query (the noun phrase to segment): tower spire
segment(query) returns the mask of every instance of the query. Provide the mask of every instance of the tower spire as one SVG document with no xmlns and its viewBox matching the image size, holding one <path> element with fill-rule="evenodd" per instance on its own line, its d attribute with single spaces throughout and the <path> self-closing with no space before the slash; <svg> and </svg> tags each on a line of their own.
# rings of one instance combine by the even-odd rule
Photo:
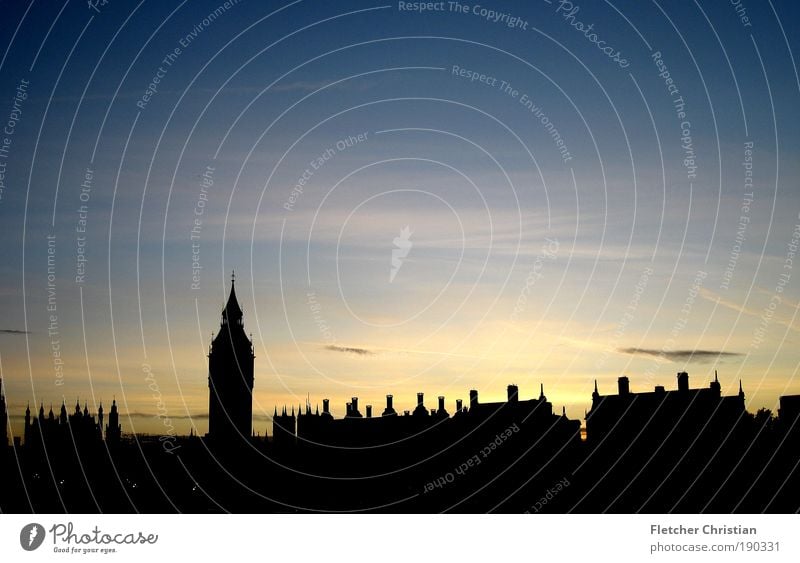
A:
<svg viewBox="0 0 800 563">
<path fill-rule="evenodd" d="M 231 281 L 231 288 L 228 299 L 222 314 L 222 324 L 230 323 L 230 322 L 241 325 L 243 314 L 235 292 L 235 274 L 232 272 Z"/>
</svg>

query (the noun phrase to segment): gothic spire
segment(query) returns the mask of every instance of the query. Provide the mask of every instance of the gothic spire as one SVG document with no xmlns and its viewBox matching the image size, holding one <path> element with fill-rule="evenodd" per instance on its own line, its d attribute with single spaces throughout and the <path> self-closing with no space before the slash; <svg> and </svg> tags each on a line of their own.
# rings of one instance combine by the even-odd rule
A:
<svg viewBox="0 0 800 563">
<path fill-rule="evenodd" d="M 243 313 L 237 299 L 235 291 L 235 274 L 232 272 L 231 284 L 231 288 L 228 300 L 222 313 L 223 323 L 224 324 L 229 321 L 236 323 L 240 322 L 243 316 Z"/>
</svg>

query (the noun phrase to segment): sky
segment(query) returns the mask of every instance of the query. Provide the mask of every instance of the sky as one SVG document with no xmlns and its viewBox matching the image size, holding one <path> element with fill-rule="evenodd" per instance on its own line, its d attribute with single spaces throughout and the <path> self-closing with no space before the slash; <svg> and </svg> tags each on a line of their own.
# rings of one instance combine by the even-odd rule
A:
<svg viewBox="0 0 800 563">
<path fill-rule="evenodd" d="M 582 420 L 596 379 L 601 393 L 615 393 L 617 376 L 629 375 L 633 392 L 676 387 L 675 373 L 688 370 L 692 387 L 707 386 L 717 370 L 724 394 L 734 394 L 742 380 L 749 410 L 777 409 L 779 395 L 800 393 L 798 373 L 800 194 L 798 187 L 798 8 L 793 2 L 585 2 L 551 1 L 418 4 L 407 2 L 111 2 L 2 2 L 0 38 L 0 219 L 3 241 L 0 251 L 0 370 L 15 435 L 26 405 L 88 403 L 90 412 L 117 400 L 125 432 L 207 431 L 207 355 L 235 269 L 236 289 L 255 349 L 254 430 L 264 435 L 274 408 L 329 400 L 337 417 L 352 396 L 381 409 L 389 392 L 400 410 L 413 408 L 419 391 L 431 407 L 444 394 L 449 411 L 474 388 L 483 400 L 502 400 L 508 383 L 518 384 L 522 398 L 538 396 L 540 384 L 556 410 Z"/>
</svg>

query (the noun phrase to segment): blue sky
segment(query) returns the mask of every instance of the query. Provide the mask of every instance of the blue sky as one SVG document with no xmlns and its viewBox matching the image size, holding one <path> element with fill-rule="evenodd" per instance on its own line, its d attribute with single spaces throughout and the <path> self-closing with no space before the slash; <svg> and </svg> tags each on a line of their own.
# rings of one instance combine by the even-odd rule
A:
<svg viewBox="0 0 800 563">
<path fill-rule="evenodd" d="M 336 2 L 257 3 L 245 0 L 225 6 L 217 2 L 110 3 L 93 10 L 84 3 L 3 3 L 0 117 L 12 119 L 0 211 L 3 226 L 0 358 L 9 405 L 17 412 L 28 402 L 118 401 L 129 414 L 125 429 L 159 433 L 156 404 L 162 399 L 179 431 L 205 430 L 207 391 L 205 355 L 235 268 L 239 295 L 256 348 L 255 427 L 263 434 L 274 406 L 330 398 L 336 415 L 353 395 L 377 405 L 391 392 L 401 408 L 412 406 L 416 391 L 447 396 L 449 405 L 475 387 L 485 398 L 500 398 L 511 381 L 532 396 L 543 381 L 550 401 L 580 419 L 596 379 L 609 393 L 623 372 L 637 391 L 674 383 L 675 372 L 687 369 L 694 385 L 706 385 L 717 368 L 725 391 L 733 392 L 742 378 L 751 410 L 775 407 L 779 394 L 797 393 L 798 278 L 790 247 L 799 222 L 798 143 L 797 7 L 788 2 L 744 3 L 746 23 L 729 3 L 596 2 L 464 3 L 466 14 L 447 1 L 424 13 L 394 3 Z M 52 244 L 56 311 L 48 311 L 48 235 Z M 406 226 L 409 252 L 392 255 Z M 745 183 L 745 158 L 752 159 L 752 198 Z M 620 53 L 624 66 L 602 52 L 597 41 Z M 79 252 L 87 259 L 82 281 L 77 281 Z M 58 335 L 47 333 L 54 312 Z"/>
</svg>

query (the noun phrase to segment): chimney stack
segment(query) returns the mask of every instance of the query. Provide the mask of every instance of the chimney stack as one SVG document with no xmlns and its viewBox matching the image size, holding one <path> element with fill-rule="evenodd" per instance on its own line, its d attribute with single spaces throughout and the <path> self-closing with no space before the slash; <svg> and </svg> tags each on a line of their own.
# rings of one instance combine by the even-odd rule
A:
<svg viewBox="0 0 800 563">
<path fill-rule="evenodd" d="M 372 405 L 366 405 L 366 416 L 367 418 L 371 418 L 372 416 Z"/>
<path fill-rule="evenodd" d="M 419 416 L 428 416 L 428 412 L 424 405 L 424 393 L 418 391 L 417 396 L 417 405 L 413 412 L 414 415 Z"/>
<path fill-rule="evenodd" d="M 351 405 L 350 416 L 358 418 L 359 418 L 363 417 L 358 409 L 358 397 L 352 397 L 352 401 Z"/>
<path fill-rule="evenodd" d="M 630 391 L 629 384 L 629 380 L 627 376 L 620 376 L 618 379 L 618 394 L 621 396 L 628 395 Z"/>
<path fill-rule="evenodd" d="M 440 412 L 445 410 L 445 397 L 443 396 L 439 396 L 438 399 L 438 411 Z"/>
<path fill-rule="evenodd" d="M 323 413 L 329 413 L 329 399 L 323 399 Z"/>
<path fill-rule="evenodd" d="M 715 394 L 719 395 L 721 391 L 721 386 L 718 380 L 717 371 L 716 369 L 715 372 L 715 379 L 710 384 L 710 389 L 712 389 L 715 393 Z"/>
<path fill-rule="evenodd" d="M 470 409 L 475 408 L 478 404 L 478 391 L 473 389 L 474 390 L 470 390 Z"/>
<path fill-rule="evenodd" d="M 510 384 L 507 388 L 507 398 L 508 402 L 518 402 L 518 386 L 514 384 Z"/>
<path fill-rule="evenodd" d="M 678 382 L 678 391 L 689 391 L 689 377 L 687 372 L 678 372 L 677 376 Z"/>
<path fill-rule="evenodd" d="M 457 399 L 456 402 L 456 412 L 461 412 L 463 409 L 463 403 L 462 399 Z"/>
<path fill-rule="evenodd" d="M 387 416 L 396 415 L 396 411 L 393 408 L 393 396 L 390 394 L 386 394 L 386 407 L 382 415 Z"/>
</svg>

